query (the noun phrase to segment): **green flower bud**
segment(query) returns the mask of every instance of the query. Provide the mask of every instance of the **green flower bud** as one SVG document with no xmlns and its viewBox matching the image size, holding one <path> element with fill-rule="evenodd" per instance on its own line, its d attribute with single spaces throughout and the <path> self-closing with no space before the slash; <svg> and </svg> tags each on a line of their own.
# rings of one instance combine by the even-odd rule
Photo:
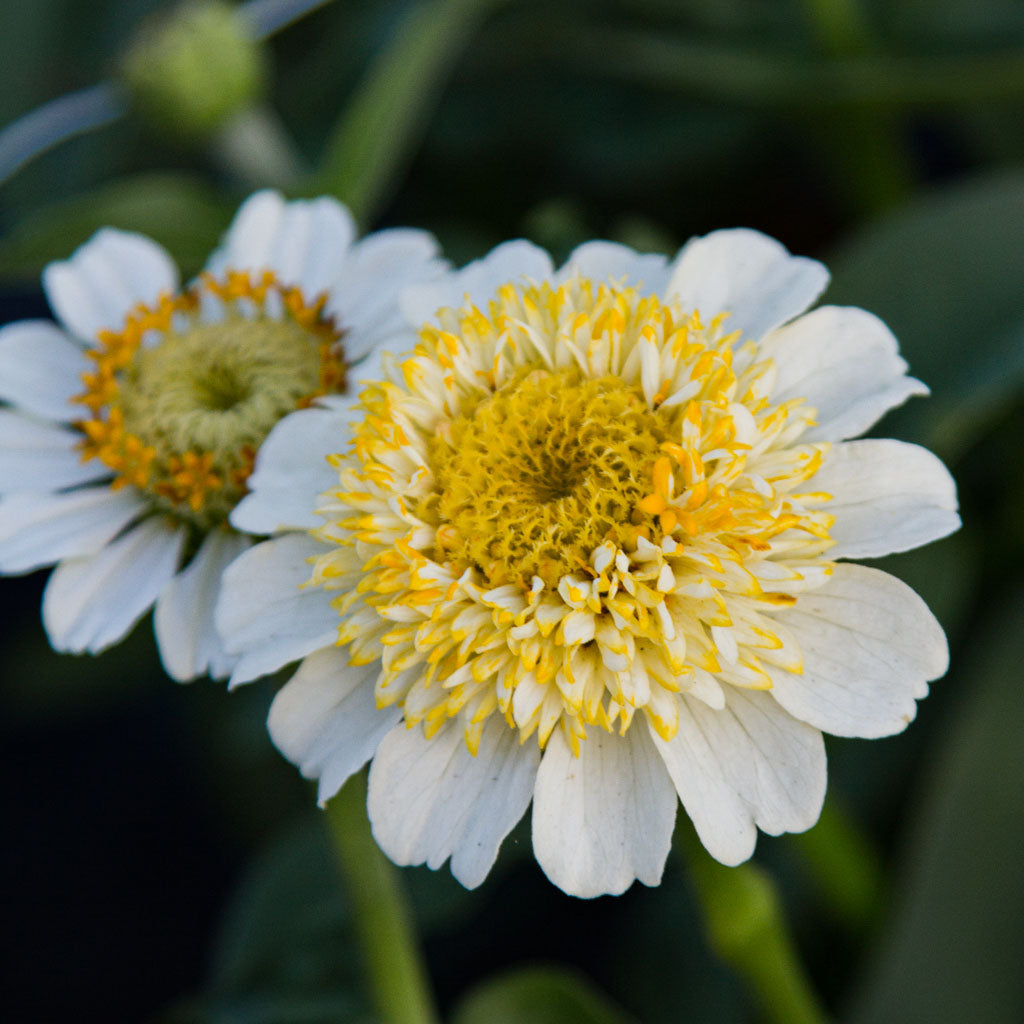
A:
<svg viewBox="0 0 1024 1024">
<path fill-rule="evenodd" d="M 163 17 L 144 23 L 122 62 L 122 76 L 140 110 L 162 128 L 187 137 L 200 138 L 212 134 L 232 115 L 256 101 L 263 93 L 266 74 L 266 58 L 237 7 L 217 0 L 190 0 Z"/>
</svg>

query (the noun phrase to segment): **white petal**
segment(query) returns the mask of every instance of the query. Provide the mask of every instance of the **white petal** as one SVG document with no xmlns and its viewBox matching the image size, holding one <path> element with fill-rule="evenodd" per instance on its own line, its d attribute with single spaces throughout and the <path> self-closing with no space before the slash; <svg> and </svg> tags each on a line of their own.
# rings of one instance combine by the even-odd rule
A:
<svg viewBox="0 0 1024 1024">
<path fill-rule="evenodd" d="M 325 292 L 337 277 L 356 232 L 354 223 L 348 209 L 330 197 L 285 202 L 279 194 L 270 191 L 254 193 L 240 208 L 225 237 L 223 245 L 208 263 L 208 269 L 216 275 L 226 270 L 272 270 L 283 284 L 300 287 L 308 299 Z"/>
<path fill-rule="evenodd" d="M 387 343 L 396 353 L 412 347 L 416 338 L 399 308 L 398 295 L 407 287 L 437 279 L 448 267 L 439 257 L 437 242 L 429 233 L 410 229 L 390 229 L 370 235 L 356 243 L 349 252 L 332 291 L 332 296 L 327 308 L 347 332 L 343 340 L 346 356 L 350 362 L 360 360 L 374 347 Z"/>
<path fill-rule="evenodd" d="M 574 272 L 602 283 L 625 281 L 628 286 L 639 287 L 643 294 L 661 294 L 666 288 L 669 280 L 668 259 L 660 254 L 640 254 L 627 246 L 611 242 L 598 240 L 585 243 L 573 250 L 564 266 L 557 275 L 559 281 L 567 280 Z"/>
<path fill-rule="evenodd" d="M 38 493 L 59 490 L 113 476 L 111 470 L 97 458 L 84 462 L 76 448 L 83 435 L 6 409 L 0 409 L 0 494 L 29 491 Z"/>
<path fill-rule="evenodd" d="M 811 259 L 792 256 L 779 242 L 751 229 L 727 229 L 689 240 L 674 261 L 667 295 L 688 310 L 697 309 L 705 323 L 721 312 L 730 312 L 725 329 L 742 331 L 744 336 L 757 340 L 769 331 L 807 309 L 825 288 L 830 276 L 823 265 Z"/>
<path fill-rule="evenodd" d="M 232 531 L 216 529 L 208 534 L 190 564 L 170 580 L 158 597 L 154 613 L 154 624 L 158 647 L 164 668 L 174 680 L 185 682 L 207 673 L 213 678 L 222 678 L 229 674 L 236 660 L 226 652 L 214 625 L 214 608 L 219 594 L 222 573 L 230 563 L 251 545 L 251 540 Z"/>
<path fill-rule="evenodd" d="M 132 489 L 113 491 L 108 486 L 58 494 L 19 493 L 0 500 L 0 571 L 7 573 L 27 572 L 66 559 L 92 555 L 99 551 L 146 507 Z"/>
<path fill-rule="evenodd" d="M 248 481 L 249 492 L 230 514 L 230 521 L 236 528 L 250 533 L 267 535 L 290 529 L 306 529 L 322 524 L 322 519 L 312 513 L 317 499 L 322 492 L 338 485 L 338 472 L 327 463 L 327 455 L 347 451 L 351 433 L 349 425 L 354 415 L 349 410 L 310 408 L 290 414 L 276 424 L 259 449 L 253 472 Z"/>
<path fill-rule="evenodd" d="M 450 855 L 452 873 L 467 889 L 481 885 L 494 863 L 502 840 L 523 815 L 531 797 L 540 752 L 531 744 L 519 745 L 518 734 L 495 714 L 486 722 L 475 758 L 466 747 L 460 722 L 451 720 L 428 741 L 419 726 L 408 729 L 401 723 L 384 738 L 372 762 L 369 779 L 368 804 L 374 836 L 385 853 L 399 865 L 421 864 L 437 870 Z"/>
<path fill-rule="evenodd" d="M 153 304 L 162 293 L 173 293 L 178 287 L 178 273 L 173 261 L 160 245 L 141 235 L 103 228 L 77 250 L 69 260 L 49 264 L 44 270 L 43 283 L 50 304 L 56 315 L 71 332 L 82 339 L 93 339 L 100 329 L 120 329 L 128 311 L 138 303 Z"/>
<path fill-rule="evenodd" d="M 321 588 L 302 588 L 311 576 L 310 558 L 322 553 L 325 547 L 304 534 L 289 534 L 253 547 L 234 561 L 225 572 L 215 614 L 216 624 L 228 652 L 240 657 L 229 682 L 232 687 L 274 671 L 321 648 L 333 645 L 339 625 L 338 614 L 331 606 L 332 595 Z"/>
<path fill-rule="evenodd" d="M 778 617 L 797 639 L 804 656 L 804 670 L 801 676 L 766 665 L 773 682 L 772 697 L 792 715 L 835 735 L 873 738 L 901 732 L 916 714 L 915 700 L 928 695 L 928 682 L 941 676 L 948 667 L 948 650 L 942 629 L 920 597 L 904 583 L 886 573 L 860 565 L 839 564 L 827 585 L 800 596 L 796 605 Z"/>
<path fill-rule="evenodd" d="M 961 525 L 957 510 L 956 486 L 948 471 L 938 458 L 922 447 L 894 440 L 870 439 L 836 444 L 828 453 L 821 468 L 807 484 L 808 489 L 832 494 L 833 498 L 825 509 L 837 517 L 830 532 L 836 546 L 829 551 L 829 558 L 879 557 L 917 547 L 952 533 Z"/>
<path fill-rule="evenodd" d="M 319 779 L 318 800 L 323 805 L 337 792 L 347 779 L 372 757 L 383 738 L 401 719 L 402 710 L 399 705 L 378 709 L 373 686 L 380 667 L 376 662 L 369 666 L 350 665 L 347 650 L 332 647 L 317 651 L 304 660 L 295 675 L 278 693 L 271 706 L 268 723 L 271 738 L 280 751 L 299 768 L 304 778 Z"/>
<path fill-rule="evenodd" d="M 837 440 L 862 434 L 887 411 L 905 402 L 910 396 L 928 394 L 927 386 L 906 374 L 907 364 L 899 355 L 896 339 L 880 319 L 859 308 L 825 306 L 813 311 L 772 333 L 762 344 L 762 354 L 773 359 L 778 370 L 773 401 L 780 402 L 801 397 L 818 410 L 817 425 L 803 435 L 802 440 Z"/>
<path fill-rule="evenodd" d="M 717 711 L 690 697 L 682 697 L 678 731 L 671 741 L 653 737 L 682 802 L 708 852 L 724 864 L 736 865 L 751 857 L 756 840 L 756 826 L 770 834 L 806 830 L 817 820 L 826 790 L 826 761 L 821 733 L 783 711 L 768 694 L 726 687 L 726 707 Z"/>
<path fill-rule="evenodd" d="M 560 729 L 553 731 L 537 775 L 532 822 L 534 852 L 547 877 L 566 893 L 584 898 L 623 893 L 637 878 L 646 885 L 658 885 L 670 847 L 675 818 L 676 796 L 663 763 L 652 744 L 645 720 L 638 715 L 624 737 L 592 727 L 580 747 L 579 757 L 574 756 Z"/>
<path fill-rule="evenodd" d="M 521 283 L 524 279 L 539 280 L 550 278 L 553 273 L 553 265 L 546 251 L 524 240 L 515 240 L 499 245 L 484 257 L 457 271 L 451 271 L 434 282 L 412 286 L 404 290 L 400 299 L 400 306 L 409 323 L 416 328 L 434 317 L 438 310 L 445 307 L 458 308 L 467 300 L 482 306 L 494 295 L 499 287 L 507 283 Z"/>
<path fill-rule="evenodd" d="M 85 391 L 81 375 L 91 367 L 78 346 L 53 323 L 43 320 L 27 320 L 8 325 L 0 330 L 0 398 L 27 412 L 41 417 L 65 422 L 82 418 L 84 409 L 69 402 L 72 397 Z"/>
<path fill-rule="evenodd" d="M 152 517 L 90 557 L 61 562 L 51 575 L 44 593 L 43 608 L 44 623 L 52 645 L 60 651 L 97 653 L 121 639 L 151 606 L 177 567 L 186 537 L 185 527 L 172 527 L 164 518 Z"/>
</svg>

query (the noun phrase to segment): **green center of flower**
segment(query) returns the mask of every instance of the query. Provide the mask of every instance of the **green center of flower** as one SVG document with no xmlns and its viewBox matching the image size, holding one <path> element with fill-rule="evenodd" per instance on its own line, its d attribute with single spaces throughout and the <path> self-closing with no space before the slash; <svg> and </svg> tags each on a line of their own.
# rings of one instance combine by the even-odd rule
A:
<svg viewBox="0 0 1024 1024">
<path fill-rule="evenodd" d="M 91 410 L 91 417 L 78 424 L 86 437 L 81 446 L 84 458 L 99 458 L 115 471 L 112 487 L 133 485 L 149 495 L 154 507 L 203 530 L 224 522 L 243 495 L 257 449 L 277 422 L 318 395 L 343 389 L 346 374 L 339 332 L 322 314 L 323 297 L 310 305 L 297 289 L 281 287 L 269 272 L 255 282 L 248 274 L 229 273 L 224 283 L 206 277 L 189 292 L 131 312 L 120 332 L 102 332 L 91 354 L 97 372 L 83 375 L 87 390 L 76 399 Z M 204 320 L 198 315 L 204 290 L 221 303 L 221 318 Z M 265 305 L 273 300 L 273 314 Z"/>
<path fill-rule="evenodd" d="M 635 520 L 633 512 L 650 488 L 651 468 L 670 432 L 672 416 L 649 409 L 640 388 L 611 375 L 588 380 L 576 369 L 554 371 L 527 368 L 491 395 L 480 400 L 447 425 L 431 445 L 431 464 L 437 484 L 436 510 L 438 555 L 481 570 L 495 584 L 518 581 L 528 584 L 535 575 L 552 587 L 563 576 L 588 563 L 594 549 L 605 541 L 622 544 Z"/>
<path fill-rule="evenodd" d="M 121 378 L 120 391 L 124 429 L 154 451 L 154 463 L 170 467 L 187 452 L 202 452 L 206 457 L 202 472 L 220 482 L 209 487 L 201 510 L 206 520 L 224 519 L 243 495 L 248 460 L 278 420 L 296 408 L 303 397 L 317 390 L 321 363 L 316 344 L 300 326 L 289 321 L 247 320 L 235 315 L 222 323 L 197 325 L 181 335 L 171 335 L 155 348 L 140 348 Z M 157 497 L 169 502 L 173 497 L 158 479 L 150 488 Z"/>
</svg>

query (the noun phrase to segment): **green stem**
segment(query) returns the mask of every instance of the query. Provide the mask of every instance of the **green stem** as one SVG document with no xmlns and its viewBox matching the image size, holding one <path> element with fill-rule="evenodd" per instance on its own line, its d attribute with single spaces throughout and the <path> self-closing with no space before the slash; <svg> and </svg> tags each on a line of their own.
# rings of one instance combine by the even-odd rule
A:
<svg viewBox="0 0 1024 1024">
<path fill-rule="evenodd" d="M 366 811 L 366 788 L 365 773 L 352 777 L 328 804 L 325 812 L 330 833 L 347 887 L 359 940 L 362 947 L 378 1018 L 388 1024 L 435 1024 L 437 1017 L 410 910 L 405 898 L 397 871 L 381 852 L 372 837 Z"/>
<path fill-rule="evenodd" d="M 864 52 L 867 48 L 868 38 L 867 26 L 857 0 L 800 0 L 805 12 L 805 16 L 814 29 L 820 42 L 827 51 L 836 54 Z"/>
<path fill-rule="evenodd" d="M 249 0 L 240 5 L 241 12 L 249 21 L 255 38 L 264 39 L 278 32 L 311 13 L 326 5 L 331 0 Z"/>
<path fill-rule="evenodd" d="M 319 172 L 311 190 L 332 192 L 347 203 L 359 222 L 367 223 L 387 194 L 429 124 L 429 114 L 450 71 L 481 20 L 504 0 L 426 0 L 413 8 L 385 50 L 378 57 L 332 131 Z"/>
<path fill-rule="evenodd" d="M 684 858 L 704 915 L 708 939 L 715 952 L 741 976 L 761 1010 L 765 1020 L 778 1024 L 824 1024 L 828 1019 L 802 966 L 786 924 L 779 895 L 770 875 L 751 863 L 729 868 L 714 860 L 704 849 L 692 828 L 681 821 L 676 830 L 675 844 L 678 853 Z"/>
<path fill-rule="evenodd" d="M 1011 50 L 995 53 L 915 57 L 860 55 L 825 60 L 790 54 L 780 55 L 720 46 L 711 41 L 670 38 L 641 30 L 588 28 L 571 51 L 561 35 L 537 44 L 535 52 L 570 54 L 576 68 L 664 89 L 679 90 L 714 101 L 755 109 L 828 109 L 840 116 L 853 105 L 864 104 L 893 109 L 943 106 L 958 107 L 990 102 L 1011 104 L 1024 98 L 1024 52 Z"/>
<path fill-rule="evenodd" d="M 305 173 L 302 158 L 283 124 L 271 107 L 261 104 L 248 107 L 233 115 L 218 131 L 211 143 L 212 152 L 221 166 L 248 189 L 271 187 L 292 190 Z"/>
<path fill-rule="evenodd" d="M 831 796 L 826 803 L 817 824 L 806 832 L 787 838 L 805 860 L 822 898 L 837 920 L 854 932 L 864 931 L 878 920 L 884 907 L 884 888 L 883 873 L 877 852 Z"/>
<path fill-rule="evenodd" d="M 894 112 L 869 103 L 856 106 L 839 122 L 833 117 L 820 118 L 815 128 L 833 167 L 833 177 L 838 185 L 838 191 L 859 214 L 872 216 L 901 204 L 913 192 L 915 181 L 914 163 L 901 139 L 901 126 Z M 856 0 L 800 0 L 807 20 L 824 54 L 838 58 L 870 54 L 872 50 L 870 29 Z"/>
</svg>

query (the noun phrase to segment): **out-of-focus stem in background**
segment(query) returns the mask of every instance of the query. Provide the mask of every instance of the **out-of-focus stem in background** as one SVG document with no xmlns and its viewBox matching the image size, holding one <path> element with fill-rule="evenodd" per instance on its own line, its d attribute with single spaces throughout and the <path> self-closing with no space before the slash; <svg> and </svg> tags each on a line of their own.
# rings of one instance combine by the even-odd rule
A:
<svg viewBox="0 0 1024 1024">
<path fill-rule="evenodd" d="M 328 804 L 325 813 L 328 829 L 337 855 L 365 964 L 365 972 L 379 1020 L 394 1024 L 436 1024 L 437 1018 L 411 912 L 398 871 L 378 848 L 372 836 L 367 816 L 365 775 L 361 773 L 352 777 Z"/>
</svg>

